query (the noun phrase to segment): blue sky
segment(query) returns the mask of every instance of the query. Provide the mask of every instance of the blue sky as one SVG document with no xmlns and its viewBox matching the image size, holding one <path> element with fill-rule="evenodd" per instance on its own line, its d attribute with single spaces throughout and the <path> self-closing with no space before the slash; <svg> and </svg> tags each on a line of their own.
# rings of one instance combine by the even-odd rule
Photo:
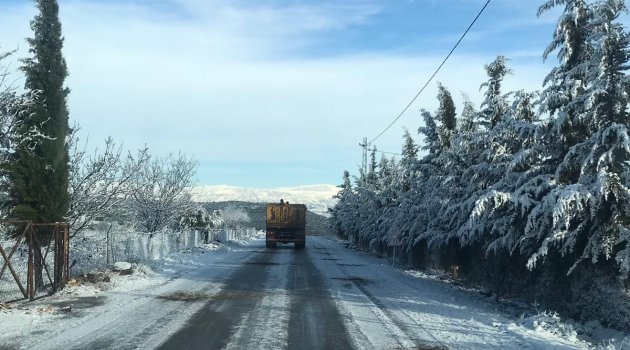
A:
<svg viewBox="0 0 630 350">
<path fill-rule="evenodd" d="M 154 154 L 182 151 L 199 160 L 198 185 L 224 184 L 248 187 L 276 187 L 339 182 L 344 168 L 355 173 L 361 160 L 358 144 L 363 137 L 374 138 L 408 103 L 481 8 L 484 0 L 339 0 L 335 1 L 123 0 L 59 0 L 66 44 L 64 53 L 71 73 L 66 83 L 72 90 L 69 100 L 71 120 L 80 124 L 82 138 L 89 138 L 90 147 L 98 147 L 108 135 L 131 149 L 147 144 Z M 554 61 L 543 64 L 541 54 L 552 35 L 557 12 L 536 18 L 536 10 L 541 1 L 494 0 L 437 78 L 450 89 L 461 109 L 461 90 L 478 102 L 481 95 L 477 88 L 485 80 L 483 66 L 499 54 L 509 56 L 515 74 L 507 79 L 505 89 L 537 89 Z M 0 48 L 7 49 L 20 48 L 16 57 L 26 56 L 25 37 L 29 36 L 29 21 L 35 13 L 31 0 L 1 0 L 0 5 Z M 435 109 L 436 83 L 432 84 L 396 125 L 375 143 L 380 150 L 399 152 L 404 127 L 414 133 L 420 125 L 419 108 Z"/>
</svg>

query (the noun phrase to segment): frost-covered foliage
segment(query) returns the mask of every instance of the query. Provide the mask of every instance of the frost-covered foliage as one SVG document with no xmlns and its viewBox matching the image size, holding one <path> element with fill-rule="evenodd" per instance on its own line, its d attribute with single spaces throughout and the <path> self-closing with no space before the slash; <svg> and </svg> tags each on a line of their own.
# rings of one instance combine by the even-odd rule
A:
<svg viewBox="0 0 630 350">
<path fill-rule="evenodd" d="M 441 150 L 442 145 L 438 131 L 438 127 L 431 113 L 425 110 L 420 110 L 424 121 L 424 126 L 418 129 L 418 133 L 424 135 L 424 146 L 422 146 L 422 149 L 428 151 L 429 155 L 435 155 Z M 411 136 L 406 133 L 405 136 L 405 140 L 411 140 Z"/>
<path fill-rule="evenodd" d="M 187 190 L 191 185 L 198 163 L 181 153 L 177 155 L 170 155 L 166 157 L 153 157 L 144 163 L 140 170 L 132 175 L 131 181 L 131 193 L 132 211 L 135 217 L 137 225 L 144 231 L 152 233 L 175 223 L 193 205 Z"/>
<path fill-rule="evenodd" d="M 219 212 L 219 214 L 224 223 L 226 227 L 233 228 L 240 227 L 244 226 L 250 222 L 250 218 L 248 214 L 244 208 L 238 206 L 230 205 L 225 208 Z"/>
<path fill-rule="evenodd" d="M 192 207 L 192 205 L 181 217 L 177 226 L 178 230 L 186 231 L 187 230 L 197 230 L 204 238 L 206 243 L 210 242 L 211 238 L 211 232 L 216 232 L 220 229 L 228 228 L 232 228 L 222 216 L 222 212 L 218 210 L 213 211 L 212 213 L 208 213 L 206 209 L 201 206 Z M 243 227 L 238 225 L 234 225 L 234 227 Z M 240 212 L 238 216 L 241 216 Z"/>
<path fill-rule="evenodd" d="M 496 126 L 506 114 L 508 109 L 508 105 L 506 100 L 506 96 L 502 93 L 501 87 L 504 77 L 512 72 L 507 66 L 508 59 L 503 56 L 498 56 L 496 60 L 484 67 L 488 75 L 489 80 L 481 85 L 481 89 L 485 89 L 484 97 L 485 98 L 481 105 L 481 114 L 483 122 L 486 128 L 490 129 Z"/>
<path fill-rule="evenodd" d="M 196 229 L 205 229 L 209 227 L 212 223 L 210 215 L 203 207 L 198 207 L 196 208 L 192 207 L 184 213 L 180 219 L 179 224 L 179 229 L 187 229 L 191 228 Z"/>
<path fill-rule="evenodd" d="M 8 67 L 3 65 L 3 61 L 13 54 L 13 52 L 0 53 L 0 170 L 0 193 L 3 208 L 7 198 L 7 180 L 6 167 L 8 159 L 15 152 L 17 147 L 21 145 L 26 145 L 27 149 L 31 149 L 37 145 L 43 138 L 41 129 L 35 126 L 27 130 L 24 130 L 24 125 L 31 117 L 31 109 L 38 91 L 32 91 L 22 94 L 17 93 L 15 87 L 8 84 L 9 74 Z"/>
<path fill-rule="evenodd" d="M 444 147 L 449 147 L 451 140 L 454 136 L 457 124 L 456 117 L 456 108 L 451 95 L 447 88 L 440 83 L 438 83 L 438 88 L 439 92 L 437 98 L 439 102 L 439 107 L 435 114 L 441 125 L 439 129 L 440 138 Z"/>
<path fill-rule="evenodd" d="M 135 155 L 131 153 L 124 154 L 121 146 L 117 146 L 111 138 L 106 139 L 104 149 L 100 152 L 97 148 L 92 154 L 88 154 L 85 146 L 80 146 L 80 141 L 76 134 L 79 128 L 75 127 L 69 141 L 70 156 L 69 167 L 69 181 L 70 207 L 66 217 L 70 225 L 72 235 L 75 236 L 95 221 L 120 216 L 123 212 L 128 211 L 129 198 L 133 190 L 132 181 L 133 176 L 143 169 L 144 165 L 148 160 L 149 156 L 146 148 L 139 150 Z"/>
<path fill-rule="evenodd" d="M 447 89 L 439 85 L 439 109 L 434 115 L 422 109 L 423 125 L 417 130 L 423 137 L 420 147 L 426 155 L 418 157 L 418 147 L 408 132 L 403 136 L 402 158 L 398 160 L 384 158 L 372 173 L 374 180 L 352 184 L 350 174 L 345 172 L 338 196 L 339 202 L 331 211 L 333 225 L 338 233 L 363 248 L 384 252 L 391 237 L 397 236 L 408 256 L 426 255 L 445 257 L 453 245 L 460 252 L 467 248 L 482 250 L 491 267 L 505 264 L 505 256 L 532 270 L 549 263 L 557 264 L 558 276 L 570 275 L 581 263 L 606 264 L 622 278 L 630 277 L 630 146 L 628 105 L 630 88 L 628 70 L 630 36 L 617 17 L 627 9 L 623 0 L 584 1 L 580 0 L 549 0 L 540 7 L 539 15 L 555 7 L 564 7 L 551 40 L 543 55 L 546 60 L 555 51 L 559 63 L 545 78 L 543 91 L 503 91 L 503 80 L 511 71 L 508 59 L 502 56 L 485 66 L 488 78 L 480 87 L 485 91 L 479 112 L 467 97 L 460 114 L 454 122 L 455 109 Z"/>
<path fill-rule="evenodd" d="M 72 237 L 80 234 L 83 230 L 101 222 L 125 222 L 147 232 L 156 232 L 168 226 L 174 228 L 181 226 L 191 229 L 192 220 L 197 214 L 194 209 L 187 190 L 192 183 L 197 163 L 181 154 L 164 157 L 151 156 L 146 147 L 135 152 L 124 153 L 122 147 L 118 145 L 110 138 L 106 139 L 102 150 L 96 149 L 89 154 L 76 135 L 77 127 L 69 139 L 70 158 L 69 167 L 70 171 L 69 190 L 71 205 L 66 217 L 71 226 Z M 204 210 L 200 219 L 206 226 L 213 222 Z"/>
</svg>

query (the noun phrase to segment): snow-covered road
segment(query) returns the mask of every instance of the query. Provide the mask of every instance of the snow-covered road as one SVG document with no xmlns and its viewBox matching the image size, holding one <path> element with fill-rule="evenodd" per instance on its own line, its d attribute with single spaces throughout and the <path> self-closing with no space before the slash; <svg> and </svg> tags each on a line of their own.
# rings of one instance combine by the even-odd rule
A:
<svg viewBox="0 0 630 350">
<path fill-rule="evenodd" d="M 229 349 L 416 349 L 439 348 L 462 349 L 571 349 L 587 347 L 585 343 L 560 337 L 527 327 L 467 292 L 438 280 L 416 277 L 392 267 L 383 260 L 348 249 L 338 243 L 318 237 L 308 237 L 306 250 L 294 250 L 292 245 L 267 250 L 262 239 L 229 250 L 192 255 L 188 261 L 172 261 L 161 274 L 150 279 L 145 286 L 130 290 L 124 286 L 114 287 L 89 299 L 67 300 L 75 306 L 68 315 L 56 314 L 41 324 L 30 323 L 29 332 L 0 338 L 0 347 L 51 349 L 126 349 L 147 348 L 180 349 L 184 348 Z M 82 310 L 81 301 L 90 304 Z"/>
</svg>

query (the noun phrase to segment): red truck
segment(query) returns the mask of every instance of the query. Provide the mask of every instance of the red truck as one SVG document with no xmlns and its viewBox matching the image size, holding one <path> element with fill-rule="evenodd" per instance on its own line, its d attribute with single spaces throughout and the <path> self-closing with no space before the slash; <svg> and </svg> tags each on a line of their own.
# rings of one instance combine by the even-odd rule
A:
<svg viewBox="0 0 630 350">
<path fill-rule="evenodd" d="M 302 204 L 272 203 L 268 203 L 266 207 L 266 248 L 275 248 L 278 242 L 285 244 L 291 242 L 295 243 L 295 249 L 305 249 L 305 244 L 306 206 Z"/>
</svg>

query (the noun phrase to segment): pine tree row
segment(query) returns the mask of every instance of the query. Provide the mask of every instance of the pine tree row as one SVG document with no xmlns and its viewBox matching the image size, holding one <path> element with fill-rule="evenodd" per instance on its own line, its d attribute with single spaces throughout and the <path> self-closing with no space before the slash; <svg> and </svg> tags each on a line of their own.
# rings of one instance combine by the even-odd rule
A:
<svg viewBox="0 0 630 350">
<path fill-rule="evenodd" d="M 418 129 L 424 140 L 422 147 L 417 146 L 408 131 L 404 136 L 400 161 L 383 157 L 379 164 L 373 151 L 369 169 L 352 183 L 349 172 L 344 172 L 338 203 L 331 211 L 333 225 L 338 234 L 349 239 L 362 248 L 383 252 L 394 236 L 408 257 L 431 256 L 440 261 L 451 247 L 460 260 L 467 249 L 477 249 L 490 265 L 504 264 L 504 259 L 524 265 L 531 271 L 542 265 L 560 262 L 565 277 L 581 265 L 604 263 L 613 265 L 615 274 L 625 278 L 630 275 L 630 152 L 628 101 L 630 89 L 627 72 L 628 68 L 630 36 L 618 18 L 627 9 L 623 0 L 550 0 L 539 7 L 539 15 L 557 6 L 563 6 L 552 40 L 544 53 L 544 59 L 556 52 L 559 63 L 545 78 L 543 91 L 502 91 L 504 77 L 512 73 L 505 57 L 500 56 L 485 67 L 489 79 L 480 86 L 484 91 L 484 99 L 478 111 L 467 97 L 459 116 L 448 88 L 439 85 L 439 109 L 434 113 L 422 110 L 424 126 Z"/>
</svg>

